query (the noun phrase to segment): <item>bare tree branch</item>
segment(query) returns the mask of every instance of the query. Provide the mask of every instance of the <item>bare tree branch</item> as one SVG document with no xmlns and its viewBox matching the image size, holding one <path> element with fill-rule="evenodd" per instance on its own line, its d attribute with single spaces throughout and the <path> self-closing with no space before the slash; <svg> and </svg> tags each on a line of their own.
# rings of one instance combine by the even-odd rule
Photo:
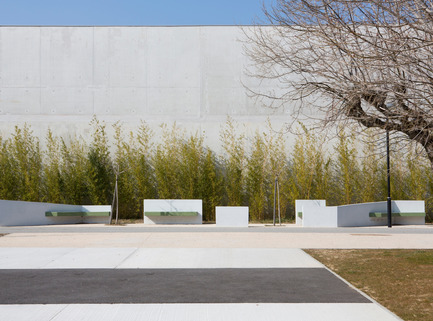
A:
<svg viewBox="0 0 433 321">
<path fill-rule="evenodd" d="M 270 91 L 265 88 L 250 88 L 251 92 L 259 97 L 266 97 L 272 106 L 292 106 L 294 101 L 299 102 L 293 109 L 293 115 L 301 115 L 305 109 L 312 107 L 322 118 L 324 125 L 351 119 L 366 127 L 373 127 L 398 132 L 422 145 L 433 165 L 433 0 L 369 0 L 277 0 L 274 6 L 264 8 L 267 25 L 260 24 L 244 30 L 246 36 L 245 51 L 253 62 L 248 75 L 267 81 L 278 81 L 278 91 Z"/>
</svg>

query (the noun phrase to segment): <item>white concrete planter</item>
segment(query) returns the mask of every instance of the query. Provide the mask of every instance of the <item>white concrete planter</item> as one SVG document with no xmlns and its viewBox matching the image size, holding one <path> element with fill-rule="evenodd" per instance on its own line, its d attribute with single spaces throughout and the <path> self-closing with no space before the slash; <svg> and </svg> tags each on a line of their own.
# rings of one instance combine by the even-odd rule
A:
<svg viewBox="0 0 433 321">
<path fill-rule="evenodd" d="M 143 201 L 144 214 L 143 212 L 144 224 L 202 224 L 202 216 L 203 212 L 202 207 L 202 200 L 184 200 L 178 199 L 174 200 L 164 199 L 147 199 Z"/>
<path fill-rule="evenodd" d="M 295 204 L 296 218 L 296 224 L 300 226 L 309 227 L 346 227 L 369 226 L 382 226 L 387 225 L 387 219 L 386 215 L 387 209 L 387 202 L 376 202 L 327 207 L 325 200 L 296 200 Z M 392 201 L 392 223 L 404 225 L 421 225 L 425 224 L 425 201 L 398 201 Z"/>
<path fill-rule="evenodd" d="M 216 225 L 223 227 L 248 227 L 249 217 L 249 207 L 239 206 L 216 206 Z"/>
<path fill-rule="evenodd" d="M 111 205 L 74 205 L 47 203 L 33 202 L 18 201 L 0 200 L 0 226 L 21 226 L 42 225 L 63 224 L 86 223 L 90 223 L 109 224 L 109 216 L 53 216 L 55 217 L 46 216 L 46 212 L 83 212 L 87 213 L 96 212 L 111 212 Z"/>
</svg>

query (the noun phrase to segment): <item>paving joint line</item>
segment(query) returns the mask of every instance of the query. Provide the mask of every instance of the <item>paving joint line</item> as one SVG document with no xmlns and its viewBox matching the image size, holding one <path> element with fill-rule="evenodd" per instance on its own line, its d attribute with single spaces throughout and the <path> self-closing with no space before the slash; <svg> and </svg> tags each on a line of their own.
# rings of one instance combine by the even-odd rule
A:
<svg viewBox="0 0 433 321">
<path fill-rule="evenodd" d="M 118 264 L 112 269 L 119 269 L 117 268 L 127 260 L 138 251 L 139 251 L 140 248 L 136 247 L 134 251 L 131 253 Z"/>
</svg>

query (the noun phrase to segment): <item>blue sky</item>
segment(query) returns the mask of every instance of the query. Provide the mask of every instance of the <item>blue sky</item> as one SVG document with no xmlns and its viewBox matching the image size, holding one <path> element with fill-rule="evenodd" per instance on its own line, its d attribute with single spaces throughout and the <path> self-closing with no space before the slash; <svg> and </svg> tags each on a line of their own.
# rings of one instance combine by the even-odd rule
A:
<svg viewBox="0 0 433 321">
<path fill-rule="evenodd" d="M 240 25 L 251 24 L 256 17 L 263 17 L 261 8 L 263 3 L 270 4 L 274 0 L 0 0 L 0 25 L 143 25 L 147 26 L 160 25 Z"/>
</svg>

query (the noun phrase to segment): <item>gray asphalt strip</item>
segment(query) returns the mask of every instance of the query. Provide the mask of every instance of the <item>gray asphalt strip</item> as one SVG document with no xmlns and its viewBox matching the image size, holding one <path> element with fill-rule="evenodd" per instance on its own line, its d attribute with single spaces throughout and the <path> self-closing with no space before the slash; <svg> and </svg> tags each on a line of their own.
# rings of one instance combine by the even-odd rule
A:
<svg viewBox="0 0 433 321">
<path fill-rule="evenodd" d="M 370 301 L 325 269 L 321 268 L 301 268 L 245 269 L 81 269 L 23 270 L 0 270 L 0 304 L 73 304 L 96 303 L 369 303 Z"/>
</svg>

